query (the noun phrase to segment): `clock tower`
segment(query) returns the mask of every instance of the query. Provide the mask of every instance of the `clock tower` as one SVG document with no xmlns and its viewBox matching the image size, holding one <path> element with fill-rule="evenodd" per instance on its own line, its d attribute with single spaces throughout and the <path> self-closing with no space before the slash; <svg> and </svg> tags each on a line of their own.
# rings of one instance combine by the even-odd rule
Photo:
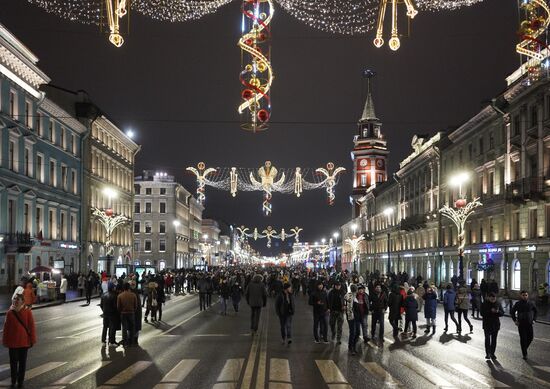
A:
<svg viewBox="0 0 550 389">
<path fill-rule="evenodd" d="M 358 216 L 357 208 L 356 204 L 358 199 L 362 197 L 370 187 L 375 187 L 381 183 L 387 181 L 387 159 L 389 152 L 387 148 L 387 142 L 381 132 L 382 122 L 376 117 L 372 95 L 371 81 L 374 76 L 374 72 L 370 70 L 366 70 L 364 74 L 367 79 L 367 96 L 362 115 L 358 123 L 358 133 L 354 138 L 354 147 L 351 153 L 353 164 L 353 189 L 351 197 L 353 209 L 354 217 Z"/>
</svg>

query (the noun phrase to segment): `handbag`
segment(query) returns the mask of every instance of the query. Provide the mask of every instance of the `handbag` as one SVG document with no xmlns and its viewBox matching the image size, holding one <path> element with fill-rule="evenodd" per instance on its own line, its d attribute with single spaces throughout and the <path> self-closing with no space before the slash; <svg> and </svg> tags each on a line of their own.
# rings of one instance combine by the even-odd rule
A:
<svg viewBox="0 0 550 389">
<path fill-rule="evenodd" d="M 16 310 L 12 310 L 12 311 L 15 316 L 17 320 L 20 324 L 25 330 L 29 338 L 29 343 L 31 348 L 33 346 L 31 333 L 27 326 L 24 324 Z"/>
<path fill-rule="evenodd" d="M 157 307 L 158 303 L 156 299 L 152 299 L 151 306 L 153 307 Z"/>
</svg>

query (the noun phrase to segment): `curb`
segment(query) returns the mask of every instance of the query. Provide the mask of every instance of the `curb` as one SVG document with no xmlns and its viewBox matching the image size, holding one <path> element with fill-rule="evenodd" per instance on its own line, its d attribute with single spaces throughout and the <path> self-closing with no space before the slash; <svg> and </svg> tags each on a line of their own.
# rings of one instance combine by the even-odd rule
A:
<svg viewBox="0 0 550 389">
<path fill-rule="evenodd" d="M 45 308 L 55 306 L 72 303 L 75 302 L 81 302 L 86 300 L 85 296 L 81 298 L 79 296 L 79 298 L 71 300 L 64 302 L 60 300 L 55 300 L 57 301 L 50 302 L 43 304 L 39 304 L 32 307 L 32 310 L 42 309 Z M 7 311 L 8 310 L 4 311 L 0 311 L 0 317 L 6 315 Z M 92 296 L 92 300 L 100 297 L 100 295 L 94 295 L 96 296 Z"/>
</svg>

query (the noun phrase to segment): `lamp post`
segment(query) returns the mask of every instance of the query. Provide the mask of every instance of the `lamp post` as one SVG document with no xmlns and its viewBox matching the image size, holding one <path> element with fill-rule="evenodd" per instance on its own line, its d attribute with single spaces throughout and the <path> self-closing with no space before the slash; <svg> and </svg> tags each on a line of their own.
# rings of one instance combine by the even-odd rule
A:
<svg viewBox="0 0 550 389">
<path fill-rule="evenodd" d="M 341 265 L 338 264 L 338 246 L 337 242 L 338 242 L 339 233 L 338 232 L 334 232 L 333 234 L 334 242 L 335 256 L 335 260 L 334 262 L 336 270 L 339 271 L 341 270 Z"/>
<path fill-rule="evenodd" d="M 175 219 L 173 222 L 174 230 L 174 269 L 177 269 L 177 247 L 178 249 L 177 240 L 178 228 L 180 225 L 181 224 L 179 220 Z"/>
<path fill-rule="evenodd" d="M 364 240 L 364 236 L 362 234 L 358 237 L 356 237 L 355 232 L 357 228 L 357 227 L 356 223 L 351 226 L 353 233 L 353 237 L 351 238 L 346 239 L 346 243 L 347 243 L 351 246 L 353 255 L 354 257 L 354 272 L 357 272 L 357 249 L 360 243 L 360 242 Z"/>
<path fill-rule="evenodd" d="M 383 213 L 386 215 L 388 224 L 387 241 L 387 256 L 388 254 L 387 263 L 387 274 L 391 274 L 391 261 L 390 257 L 391 251 L 391 235 L 390 228 L 391 216 L 393 213 L 393 208 L 389 207 L 388 207 L 384 209 Z"/>
<path fill-rule="evenodd" d="M 478 198 L 473 199 L 472 201 L 468 203 L 466 198 L 462 198 L 462 185 L 469 180 L 469 174 L 466 172 L 460 172 L 450 178 L 449 185 L 454 187 L 458 186 L 459 190 L 459 199 L 454 202 L 455 209 L 446 204 L 439 210 L 441 214 L 449 219 L 456 225 L 458 232 L 457 240 L 458 245 L 459 265 L 459 273 L 458 278 L 460 282 L 464 280 L 463 258 L 465 243 L 465 223 L 474 210 L 482 205 Z"/>
</svg>

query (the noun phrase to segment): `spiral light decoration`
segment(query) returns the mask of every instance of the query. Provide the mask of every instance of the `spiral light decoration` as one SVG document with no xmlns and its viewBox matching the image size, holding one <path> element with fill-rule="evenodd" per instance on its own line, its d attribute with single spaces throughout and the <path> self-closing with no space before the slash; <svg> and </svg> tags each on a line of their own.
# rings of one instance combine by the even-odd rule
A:
<svg viewBox="0 0 550 389">
<path fill-rule="evenodd" d="M 269 45 L 270 37 L 270 30 L 269 25 L 273 17 L 274 9 L 272 0 L 244 0 L 241 8 L 242 14 L 242 35 L 238 42 L 242 52 L 242 70 L 240 74 L 240 80 L 243 87 L 241 95 L 243 101 L 238 107 L 239 114 L 244 115 L 241 128 L 254 132 L 266 129 L 271 113 L 271 106 L 269 93 L 273 79 L 273 71 L 270 62 L 270 49 Z"/>
<path fill-rule="evenodd" d="M 550 9 L 547 4 L 546 0 L 527 0 L 520 3 L 520 14 L 522 18 L 518 32 L 520 41 L 516 47 L 516 51 L 521 55 L 525 55 L 527 58 L 528 81 L 534 82 L 538 80 L 540 76 L 540 62 L 549 54 L 542 51 L 547 48 L 546 35 L 547 28 L 550 24 Z"/>
</svg>

